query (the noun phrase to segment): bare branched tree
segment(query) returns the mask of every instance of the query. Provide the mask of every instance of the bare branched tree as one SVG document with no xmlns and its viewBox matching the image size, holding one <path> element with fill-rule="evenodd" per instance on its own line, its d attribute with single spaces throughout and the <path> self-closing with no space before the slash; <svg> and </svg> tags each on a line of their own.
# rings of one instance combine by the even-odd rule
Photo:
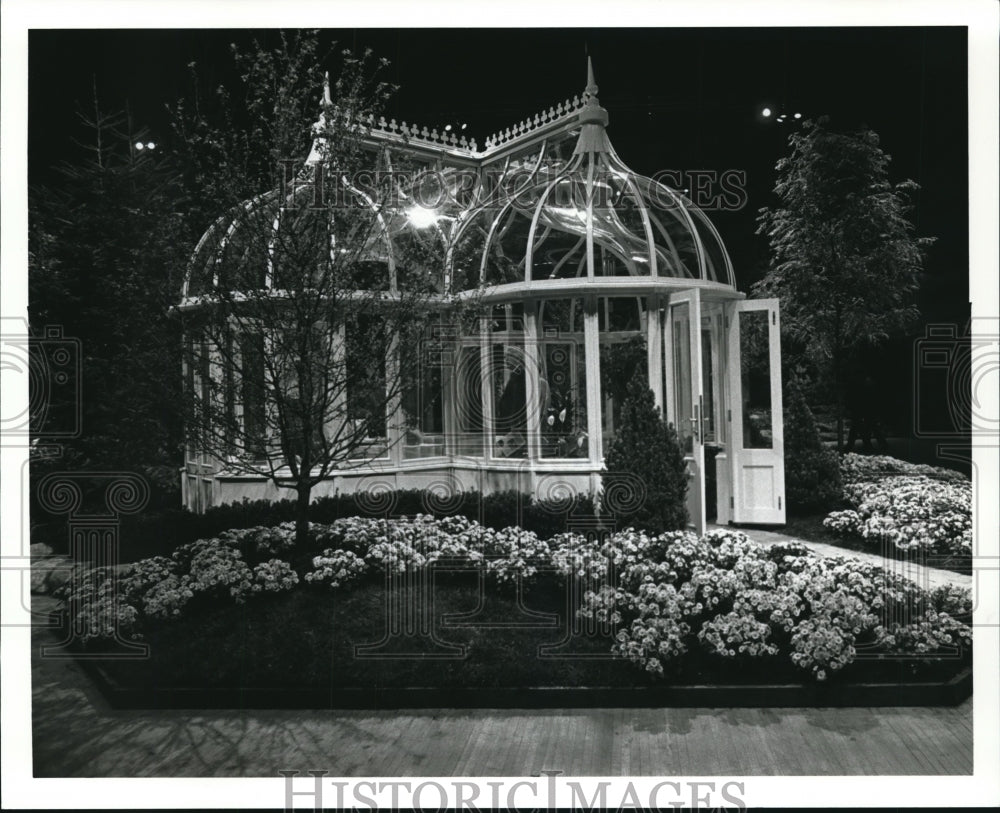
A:
<svg viewBox="0 0 1000 813">
<path fill-rule="evenodd" d="M 418 169 L 397 150 L 391 156 L 370 137 L 370 126 L 393 89 L 378 78 L 386 63 L 342 52 L 339 75 L 332 84 L 319 73 L 316 36 L 305 33 L 282 38 L 278 48 L 237 55 L 245 96 L 238 111 L 228 93 L 217 94 L 218 112 L 183 104 L 176 111 L 177 133 L 192 152 L 189 169 L 208 210 L 214 201 L 221 213 L 194 252 L 182 314 L 186 339 L 187 424 L 190 448 L 235 474 L 265 477 L 296 495 L 298 542 L 305 542 L 312 488 L 336 471 L 363 466 L 383 456 L 403 437 L 400 404 L 407 379 L 400 369 L 400 349 L 414 347 L 452 305 L 443 292 L 444 246 L 439 231 L 406 216 L 413 203 L 409 181 Z M 322 84 L 321 115 L 310 131 L 309 120 Z"/>
</svg>

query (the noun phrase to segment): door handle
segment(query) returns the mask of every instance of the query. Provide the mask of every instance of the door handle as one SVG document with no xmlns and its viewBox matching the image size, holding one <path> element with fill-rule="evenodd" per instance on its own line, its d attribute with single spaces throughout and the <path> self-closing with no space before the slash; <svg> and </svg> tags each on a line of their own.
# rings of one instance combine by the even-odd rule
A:
<svg viewBox="0 0 1000 813">
<path fill-rule="evenodd" d="M 701 429 L 700 404 L 694 404 L 693 406 L 694 416 L 689 419 L 692 425 L 692 433 L 694 441 L 700 443 L 701 441 Z"/>
</svg>

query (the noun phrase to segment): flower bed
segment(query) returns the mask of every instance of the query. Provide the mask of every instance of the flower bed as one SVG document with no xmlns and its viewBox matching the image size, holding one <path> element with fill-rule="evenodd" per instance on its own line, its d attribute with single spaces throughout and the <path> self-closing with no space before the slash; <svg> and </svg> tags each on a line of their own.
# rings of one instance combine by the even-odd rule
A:
<svg viewBox="0 0 1000 813">
<path fill-rule="evenodd" d="M 946 469 L 908 463 L 889 457 L 845 454 L 841 463 L 845 498 L 851 509 L 829 513 L 823 525 L 843 536 L 864 540 L 870 547 L 882 550 L 916 551 L 943 559 L 967 560 L 971 555 L 972 539 L 971 481 L 960 473 Z"/>
<path fill-rule="evenodd" d="M 763 546 L 736 531 L 715 531 L 700 538 L 682 531 L 651 536 L 629 529 L 599 539 L 566 533 L 545 541 L 519 528 L 489 529 L 463 517 L 406 519 L 346 519 L 313 528 L 315 551 L 291 550 L 292 527 L 249 529 L 181 546 L 172 556 L 145 560 L 122 569 L 116 592 L 107 569 L 88 570 L 65 595 L 76 614 L 81 647 L 96 647 L 114 632 L 151 642 L 151 658 L 139 662 L 113 661 L 107 666 L 119 680 L 136 684 L 224 686 L 307 684 L 313 686 L 630 686 L 724 682 L 766 683 L 890 678 L 952 674 L 971 657 L 970 594 L 954 588 L 929 592 L 890 572 L 852 560 L 817 557 L 800 545 Z M 416 584 L 434 592 L 421 633 L 395 642 L 416 652 L 375 649 L 388 657 L 360 658 L 357 650 L 386 638 L 388 609 Z"/>
</svg>

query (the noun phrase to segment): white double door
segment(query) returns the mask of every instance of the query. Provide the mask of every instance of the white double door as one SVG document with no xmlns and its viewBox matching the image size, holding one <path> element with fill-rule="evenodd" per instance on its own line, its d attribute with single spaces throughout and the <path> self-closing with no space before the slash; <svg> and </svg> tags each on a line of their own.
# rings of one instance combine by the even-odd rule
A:
<svg viewBox="0 0 1000 813">
<path fill-rule="evenodd" d="M 706 446 L 714 459 L 715 515 L 720 523 L 763 524 L 784 524 L 785 517 L 780 328 L 777 299 L 704 302 L 699 289 L 694 288 L 670 295 L 663 321 L 663 400 L 668 420 L 675 425 L 688 467 L 687 504 L 690 528 L 701 534 L 706 526 Z"/>
</svg>

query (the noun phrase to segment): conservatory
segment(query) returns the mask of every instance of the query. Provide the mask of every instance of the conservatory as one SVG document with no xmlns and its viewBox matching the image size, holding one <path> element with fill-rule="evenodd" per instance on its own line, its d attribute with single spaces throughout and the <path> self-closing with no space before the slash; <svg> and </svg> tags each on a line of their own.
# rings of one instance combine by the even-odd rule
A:
<svg viewBox="0 0 1000 813">
<path fill-rule="evenodd" d="M 700 532 L 707 522 L 783 524 L 785 516 L 778 301 L 747 299 L 737 288 L 731 261 L 713 223 L 682 193 L 627 168 L 607 138 L 608 114 L 600 105 L 590 65 L 585 92 L 487 139 L 485 144 L 382 119 L 372 122 L 364 137 L 374 152 L 403 156 L 431 168 L 444 194 L 418 202 L 412 186 L 402 197 L 399 211 L 386 213 L 372 258 L 388 275 L 390 292 L 403 272 L 394 265 L 393 242 L 414 237 L 438 242 L 443 260 L 436 292 L 443 298 L 474 300 L 477 316 L 458 327 L 445 325 L 425 344 L 386 343 L 384 382 L 404 369 L 411 373 L 404 391 L 385 402 L 383 419 L 370 423 L 362 457 L 327 473 L 312 489 L 313 496 L 358 492 L 375 495 L 416 487 L 441 500 L 461 490 L 518 491 L 544 500 L 581 492 L 600 496 L 605 456 L 621 419 L 622 374 L 645 374 L 665 419 L 676 427 L 689 469 L 688 507 L 691 526 Z M 191 440 L 181 474 L 184 503 L 193 511 L 243 499 L 286 498 L 270 476 L 239 468 Z M 225 245 L 238 243 L 238 229 L 221 217 L 200 241 L 190 265 L 179 309 L 193 313 L 203 306 L 204 280 Z M 198 390 L 201 380 L 226 374 L 209 365 L 186 372 L 188 386 Z M 267 405 L 244 404 L 233 415 L 237 422 L 261 421 Z M 320 116 L 306 170 L 320 162 L 324 117 Z M 288 202 L 273 194 L 245 205 L 277 209 Z M 331 353 L 351 353 L 348 334 Z M 322 110 L 329 116 L 328 89 Z"/>
</svg>

